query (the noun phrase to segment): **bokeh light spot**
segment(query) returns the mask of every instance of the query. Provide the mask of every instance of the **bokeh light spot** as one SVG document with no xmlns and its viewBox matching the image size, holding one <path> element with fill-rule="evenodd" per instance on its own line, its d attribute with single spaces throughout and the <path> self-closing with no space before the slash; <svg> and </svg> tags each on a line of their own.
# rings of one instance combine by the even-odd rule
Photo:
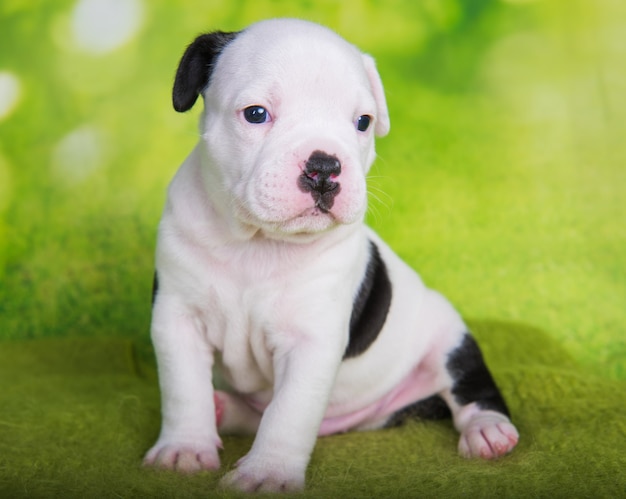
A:
<svg viewBox="0 0 626 499">
<path fill-rule="evenodd" d="M 57 179 L 66 184 L 71 185 L 76 184 L 84 180 L 103 165 L 105 151 L 102 134 L 97 129 L 90 125 L 84 125 L 67 134 L 57 145 L 53 152 L 52 163 L 53 173 Z"/>
<path fill-rule="evenodd" d="M 71 26 L 75 41 L 82 50 L 95 54 L 104 54 L 124 45 L 136 35 L 141 25 L 143 18 L 143 7 L 140 0 L 79 0 L 72 13 Z"/>
<path fill-rule="evenodd" d="M 10 115 L 17 105 L 19 101 L 21 90 L 20 81 L 13 73 L 6 71 L 0 71 L 0 122 Z"/>
</svg>

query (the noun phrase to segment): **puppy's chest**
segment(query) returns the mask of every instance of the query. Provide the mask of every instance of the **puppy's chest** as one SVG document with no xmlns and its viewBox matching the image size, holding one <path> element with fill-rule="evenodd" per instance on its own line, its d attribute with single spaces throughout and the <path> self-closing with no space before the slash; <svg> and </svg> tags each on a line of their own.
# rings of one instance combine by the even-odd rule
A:
<svg viewBox="0 0 626 499">
<path fill-rule="evenodd" d="M 303 301 L 303 296 L 308 296 L 312 291 L 307 283 L 309 279 L 294 269 L 283 260 L 255 255 L 250 257 L 246 261 L 232 260 L 225 265 L 211 266 L 203 277 L 203 284 L 197 296 L 196 308 L 200 313 L 206 336 L 212 348 L 219 353 L 218 364 L 229 383 L 238 391 L 245 393 L 262 391 L 272 384 L 274 379 L 272 353 L 281 341 L 288 341 L 288 334 L 297 328 L 298 309 Z"/>
<path fill-rule="evenodd" d="M 196 275 L 200 287 L 196 296 L 195 308 L 199 311 L 204 331 L 212 349 L 220 353 L 217 364 L 232 387 L 243 393 L 261 392 L 272 386 L 274 378 L 272 353 L 277 349 L 288 349 L 306 337 L 316 336 L 315 340 L 337 349 L 343 335 L 347 335 L 355 287 L 362 279 L 351 267 L 335 259 L 294 258 L 274 253 L 264 257 L 249 254 L 244 262 L 235 257 L 216 265 L 217 258 L 206 258 L 213 263 L 204 267 L 202 276 Z"/>
<path fill-rule="evenodd" d="M 213 289 L 208 298 L 208 303 L 202 314 L 202 320 L 208 341 L 217 354 L 217 366 L 223 373 L 228 383 L 238 390 L 245 392 L 262 390 L 273 378 L 273 372 L 271 354 L 267 341 L 268 332 L 273 327 L 272 323 L 281 312 L 275 305 L 275 293 L 263 286 L 252 286 L 245 288 L 229 285 L 223 285 Z"/>
<path fill-rule="evenodd" d="M 281 287 L 277 282 L 269 279 L 239 278 L 236 273 L 222 275 L 213 272 L 197 296 L 199 300 L 197 305 L 207 332 L 208 338 L 216 349 L 223 350 L 228 340 L 239 343 L 249 342 L 252 337 L 259 336 L 273 316 L 280 312 L 275 305 L 280 301 Z"/>
</svg>

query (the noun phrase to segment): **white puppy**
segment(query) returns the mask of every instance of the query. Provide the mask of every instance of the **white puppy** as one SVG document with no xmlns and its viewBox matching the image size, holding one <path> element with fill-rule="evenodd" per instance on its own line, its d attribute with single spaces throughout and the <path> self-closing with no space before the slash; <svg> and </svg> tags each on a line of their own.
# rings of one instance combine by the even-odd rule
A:
<svg viewBox="0 0 626 499">
<path fill-rule="evenodd" d="M 224 485 L 247 491 L 289 491 L 303 488 L 306 468 L 318 435 L 391 426 L 408 416 L 437 417 L 448 411 L 461 435 L 459 449 L 461 455 L 494 458 L 511 451 L 519 437 L 507 414 L 507 408 L 461 318 L 442 296 L 424 286 L 418 275 L 363 223 L 367 200 L 366 175 L 375 157 L 374 135 L 385 136 L 390 126 L 383 88 L 373 60 L 326 28 L 299 20 L 272 20 L 258 23 L 239 33 L 216 32 L 198 37 L 188 48 L 180 62 L 173 91 L 174 108 L 181 112 L 191 108 L 200 94 L 204 99 L 200 141 L 173 179 L 158 234 L 152 337 L 158 362 L 162 401 L 162 429 L 158 440 L 145 457 L 146 464 L 183 471 L 219 468 L 220 432 L 257 432 L 252 449 L 223 480 Z M 212 369 L 218 368 L 229 389 L 213 391 Z"/>
</svg>

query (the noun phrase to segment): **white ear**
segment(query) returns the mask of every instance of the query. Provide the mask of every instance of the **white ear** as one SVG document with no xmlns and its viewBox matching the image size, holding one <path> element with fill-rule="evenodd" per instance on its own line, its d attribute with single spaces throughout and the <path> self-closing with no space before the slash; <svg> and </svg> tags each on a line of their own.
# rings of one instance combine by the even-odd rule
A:
<svg viewBox="0 0 626 499">
<path fill-rule="evenodd" d="M 383 136 L 387 135 L 390 129 L 390 119 L 383 87 L 381 79 L 376 67 L 374 59 L 367 54 L 362 54 L 365 68 L 376 103 L 377 109 L 377 113 L 375 125 L 375 134 L 378 136 Z"/>
</svg>

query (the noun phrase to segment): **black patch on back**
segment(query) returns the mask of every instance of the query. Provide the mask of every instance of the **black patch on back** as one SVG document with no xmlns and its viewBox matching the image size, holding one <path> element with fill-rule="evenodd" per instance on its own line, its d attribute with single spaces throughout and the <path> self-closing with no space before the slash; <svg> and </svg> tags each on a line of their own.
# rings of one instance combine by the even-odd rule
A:
<svg viewBox="0 0 626 499">
<path fill-rule="evenodd" d="M 451 418 L 451 412 L 445 401 L 438 395 L 434 395 L 426 399 L 420 400 L 394 413 L 384 426 L 388 428 L 400 426 L 408 419 L 439 420 L 447 419 Z"/>
<path fill-rule="evenodd" d="M 467 332 L 460 346 L 450 353 L 446 366 L 453 379 L 452 393 L 458 403 L 464 405 L 474 402 L 483 410 L 493 410 L 509 416 L 509 411 L 485 363 L 478 345 L 472 336 Z"/>
<path fill-rule="evenodd" d="M 211 33 L 200 35 L 188 46 L 180 61 L 176 74 L 173 90 L 173 105 L 176 111 L 183 112 L 192 108 L 201 92 L 207 87 L 217 58 L 224 48 L 237 36 L 238 32 L 226 32 L 216 31 Z"/>
<path fill-rule="evenodd" d="M 344 354 L 344 359 L 355 357 L 367 350 L 371 344 L 375 341 L 385 322 L 390 307 L 392 296 L 392 288 L 386 266 L 381 257 L 376 245 L 370 241 L 370 257 L 365 274 L 354 302 L 350 323 L 350 333 L 348 345 Z"/>
<path fill-rule="evenodd" d="M 152 306 L 154 306 L 155 299 L 158 292 L 158 276 L 156 270 L 154 273 L 153 283 L 152 294 Z"/>
</svg>

